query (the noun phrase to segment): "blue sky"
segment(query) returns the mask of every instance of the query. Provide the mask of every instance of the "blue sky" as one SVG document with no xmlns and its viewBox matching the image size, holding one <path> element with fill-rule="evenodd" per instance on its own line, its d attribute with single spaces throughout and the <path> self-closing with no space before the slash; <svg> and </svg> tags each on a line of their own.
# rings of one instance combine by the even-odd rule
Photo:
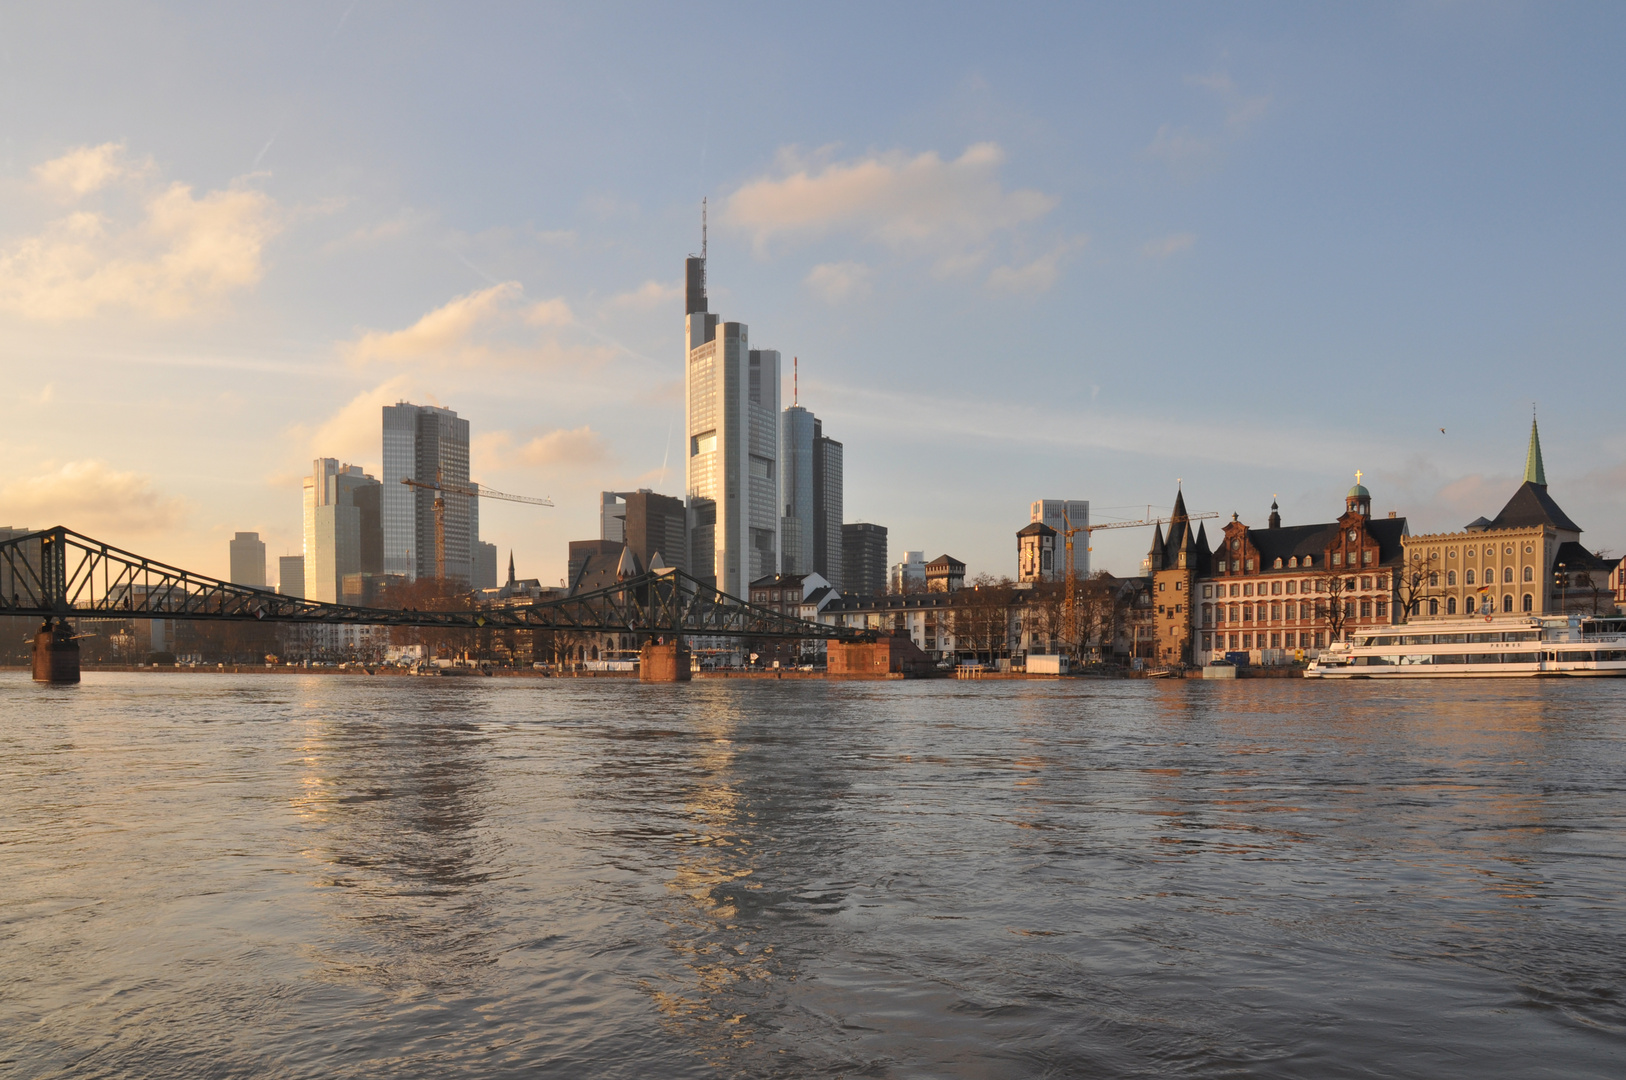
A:
<svg viewBox="0 0 1626 1080">
<path fill-rule="evenodd" d="M 485 534 L 545 582 L 563 574 L 566 540 L 596 535 L 596 491 L 640 485 L 681 494 L 681 258 L 698 248 L 698 200 L 710 197 L 712 309 L 751 325 L 753 343 L 800 357 L 802 400 L 846 446 L 847 518 L 888 525 L 892 548 L 955 553 L 976 572 L 1009 573 L 1031 498 L 1090 498 L 1098 521 L 1166 509 L 1182 479 L 1190 506 L 1262 524 L 1274 494 L 1288 523 L 1330 519 L 1361 468 L 1379 511 L 1407 514 L 1418 532 L 1495 514 L 1520 477 L 1532 401 L 1539 404 L 1551 490 L 1595 547 L 1626 551 L 1626 452 L 1614 386 L 1621 370 L 1626 11 L 1617 5 L 1480 3 L 905 7 L 413 5 L 354 2 L 219 8 L 213 5 L 41 5 L 0 14 L 0 359 L 14 392 L 0 405 L 0 525 L 66 524 L 158 557 L 223 574 L 232 531 L 258 529 L 274 554 L 298 551 L 299 477 L 318 454 L 379 466 L 378 407 L 401 397 L 450 405 L 472 421 L 475 476 L 494 488 L 555 498 L 556 510 L 487 503 Z M 1100 533 L 1095 565 L 1132 573 L 1150 535 Z"/>
</svg>

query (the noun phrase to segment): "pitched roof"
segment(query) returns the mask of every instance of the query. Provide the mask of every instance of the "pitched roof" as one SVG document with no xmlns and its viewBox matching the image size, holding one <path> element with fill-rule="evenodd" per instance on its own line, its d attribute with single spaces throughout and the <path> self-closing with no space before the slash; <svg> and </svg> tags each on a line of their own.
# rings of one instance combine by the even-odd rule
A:
<svg viewBox="0 0 1626 1080">
<path fill-rule="evenodd" d="M 1491 523 L 1491 528 L 1515 528 L 1541 526 L 1551 526 L 1563 531 L 1572 531 L 1578 533 L 1582 531 L 1549 496 L 1545 484 L 1526 480 L 1517 490 L 1498 516 Z M 1540 469 L 1539 450 L 1537 446 L 1536 468 Z"/>
<path fill-rule="evenodd" d="M 1606 560 L 1589 551 L 1578 542 L 1567 541 L 1557 547 L 1555 562 L 1564 564 L 1568 572 L 1578 572 L 1583 571 L 1609 573 L 1619 560 Z"/>
<path fill-rule="evenodd" d="M 1057 531 L 1042 522 L 1035 521 L 1018 531 L 1017 536 L 1038 535 L 1048 535 L 1053 536 L 1057 535 Z"/>
<path fill-rule="evenodd" d="M 1341 525 L 1337 522 L 1261 529 L 1248 528 L 1247 538 L 1260 554 L 1260 570 L 1273 569 L 1275 560 L 1280 558 L 1285 566 L 1290 559 L 1314 556 L 1316 566 L 1321 566 L 1327 549 L 1336 541 Z M 1407 518 L 1368 518 L 1365 529 L 1378 543 L 1379 565 L 1399 560 L 1402 555 L 1402 542 L 1407 533 Z"/>
</svg>

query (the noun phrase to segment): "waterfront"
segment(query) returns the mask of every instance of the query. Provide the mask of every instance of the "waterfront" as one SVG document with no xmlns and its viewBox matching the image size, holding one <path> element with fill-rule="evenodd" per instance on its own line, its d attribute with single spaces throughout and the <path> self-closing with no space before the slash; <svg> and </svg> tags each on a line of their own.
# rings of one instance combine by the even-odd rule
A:
<svg viewBox="0 0 1626 1080">
<path fill-rule="evenodd" d="M 1271 1076 L 1616 1076 L 1626 1069 L 1626 921 L 1619 878 L 1626 861 L 1626 685 L 1533 681 L 1431 685 L 1173 682 L 871 683 L 728 681 L 658 686 L 611 680 L 412 680 L 89 674 L 79 687 L 41 687 L 14 672 L 0 678 L 0 1076 Z"/>
</svg>

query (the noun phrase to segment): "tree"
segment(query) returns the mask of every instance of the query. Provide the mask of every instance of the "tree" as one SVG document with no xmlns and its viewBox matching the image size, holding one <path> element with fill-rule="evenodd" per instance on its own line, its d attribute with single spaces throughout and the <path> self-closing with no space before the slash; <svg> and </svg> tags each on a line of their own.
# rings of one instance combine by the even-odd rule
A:
<svg viewBox="0 0 1626 1080">
<path fill-rule="evenodd" d="M 1420 614 L 1422 601 L 1434 595 L 1439 586 L 1440 570 L 1437 551 L 1425 553 L 1420 550 L 1413 550 L 1403 564 L 1394 570 L 1394 600 L 1401 623 L 1411 616 Z"/>
<path fill-rule="evenodd" d="M 1353 602 L 1346 598 L 1354 587 L 1354 579 L 1346 577 L 1342 571 L 1323 571 L 1314 578 L 1316 595 L 1315 606 L 1316 618 L 1328 625 L 1329 641 L 1341 640 L 1348 619 L 1353 616 Z"/>
</svg>

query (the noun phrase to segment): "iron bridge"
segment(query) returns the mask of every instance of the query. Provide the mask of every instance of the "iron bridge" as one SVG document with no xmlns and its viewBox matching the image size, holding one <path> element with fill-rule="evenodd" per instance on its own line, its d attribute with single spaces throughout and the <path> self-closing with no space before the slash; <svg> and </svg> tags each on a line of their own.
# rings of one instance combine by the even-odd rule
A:
<svg viewBox="0 0 1626 1080">
<path fill-rule="evenodd" d="M 802 620 L 731 596 L 675 568 L 657 569 L 591 592 L 516 606 L 486 606 L 463 610 L 382 609 L 312 601 L 222 581 L 142 557 L 60 526 L 0 541 L 0 615 L 54 619 L 183 619 L 209 621 L 397 626 L 456 630 L 507 629 L 675 636 L 750 637 L 849 641 L 868 640 L 874 632 Z"/>
</svg>

